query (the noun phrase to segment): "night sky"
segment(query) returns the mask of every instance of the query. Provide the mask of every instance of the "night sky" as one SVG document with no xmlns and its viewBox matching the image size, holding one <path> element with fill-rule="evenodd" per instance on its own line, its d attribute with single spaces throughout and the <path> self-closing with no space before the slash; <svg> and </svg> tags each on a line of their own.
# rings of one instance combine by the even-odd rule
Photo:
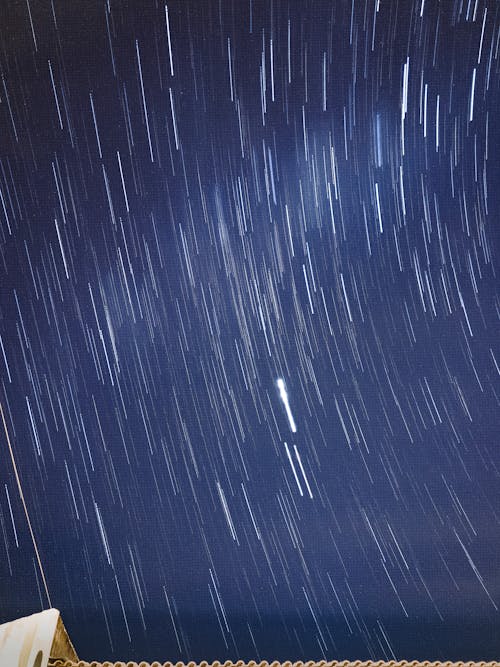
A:
<svg viewBox="0 0 500 667">
<path fill-rule="evenodd" d="M 0 483 L 0 621 L 57 606 L 81 658 L 189 660 L 258 659 L 490 659 L 500 657 L 500 417 L 498 259 L 500 252 L 500 3 L 480 0 L 303 0 L 171 0 L 166 4 L 152 0 L 2 0 L 0 34 Z"/>
</svg>

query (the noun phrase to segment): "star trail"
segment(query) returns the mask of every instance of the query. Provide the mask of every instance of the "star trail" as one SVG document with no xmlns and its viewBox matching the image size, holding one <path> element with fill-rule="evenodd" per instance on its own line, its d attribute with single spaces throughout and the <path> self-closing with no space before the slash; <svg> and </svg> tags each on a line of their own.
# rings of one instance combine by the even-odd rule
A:
<svg viewBox="0 0 500 667">
<path fill-rule="evenodd" d="M 2 621 L 57 606 L 81 658 L 154 660 L 498 659 L 500 590 L 499 319 L 498 279 L 500 183 L 500 4 L 482 0 L 175 0 L 3 1 L 0 34 L 0 598 Z"/>
</svg>

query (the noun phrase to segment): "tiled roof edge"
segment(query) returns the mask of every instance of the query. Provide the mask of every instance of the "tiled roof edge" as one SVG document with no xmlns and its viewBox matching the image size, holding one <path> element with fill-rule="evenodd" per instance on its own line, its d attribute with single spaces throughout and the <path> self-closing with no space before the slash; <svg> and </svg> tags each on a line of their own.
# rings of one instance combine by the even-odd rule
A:
<svg viewBox="0 0 500 667">
<path fill-rule="evenodd" d="M 500 661 L 411 661 L 407 660 L 393 661 L 324 661 L 299 661 L 295 662 L 287 661 L 247 661 L 215 661 L 211 662 L 203 661 L 199 663 L 192 661 L 187 663 L 179 662 L 160 662 L 156 661 L 149 663 L 144 661 L 138 662 L 131 661 L 127 662 L 120 661 L 116 662 L 82 661 L 75 662 L 56 659 L 57 660 L 49 662 L 49 667 L 500 667 Z"/>
</svg>

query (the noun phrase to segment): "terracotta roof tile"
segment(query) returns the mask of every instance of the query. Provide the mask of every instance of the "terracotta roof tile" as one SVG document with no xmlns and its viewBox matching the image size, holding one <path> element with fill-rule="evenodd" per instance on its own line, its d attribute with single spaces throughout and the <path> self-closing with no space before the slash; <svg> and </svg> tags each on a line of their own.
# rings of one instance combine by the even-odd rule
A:
<svg viewBox="0 0 500 667">
<path fill-rule="evenodd" d="M 174 663 L 170 662 L 161 663 L 157 661 L 150 663 L 144 661 L 138 662 L 112 662 L 106 661 L 102 662 L 94 661 L 89 662 L 81 660 L 77 662 L 57 659 L 49 662 L 49 667 L 500 667 L 500 662 L 496 661 L 484 662 L 469 661 L 465 662 L 437 661 L 409 661 L 405 660 L 395 661 L 329 661 L 310 661 L 304 662 L 300 661 L 294 662 L 289 661 L 281 662 L 276 660 L 271 662 L 263 661 L 258 662 L 254 661 L 245 662 L 241 660 L 234 662 L 228 660 L 224 662 L 216 661 L 210 662 L 204 661 L 197 663 L 191 661 L 187 663 L 178 662 Z"/>
</svg>

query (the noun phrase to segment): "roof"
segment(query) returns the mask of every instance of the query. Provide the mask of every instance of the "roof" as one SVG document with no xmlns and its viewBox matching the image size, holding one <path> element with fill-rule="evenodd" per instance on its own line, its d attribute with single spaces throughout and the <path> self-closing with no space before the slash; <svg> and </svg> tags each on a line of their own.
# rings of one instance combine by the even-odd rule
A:
<svg viewBox="0 0 500 667">
<path fill-rule="evenodd" d="M 0 625 L 0 667 L 7 667 L 500 667 L 500 662 L 465 662 L 413 661 L 404 660 L 400 661 L 305 661 L 238 661 L 187 662 L 136 662 L 84 661 L 79 659 L 62 622 L 59 611 L 54 608 Z"/>
<path fill-rule="evenodd" d="M 170 662 L 161 663 L 157 661 L 151 663 L 143 662 L 91 662 L 81 661 L 77 662 L 58 660 L 49 663 L 49 667 L 500 667 L 500 662 L 495 661 L 487 662 L 463 662 L 415 661 L 346 661 L 299 661 L 295 662 L 287 661 L 282 662 L 278 661 L 269 662 L 265 661 L 251 661 L 247 662 L 241 661 L 234 662 L 229 660 L 224 662 L 215 661 L 210 663 L 203 661 L 199 663 L 191 662 L 186 663 L 178 662 L 174 663 Z"/>
</svg>

